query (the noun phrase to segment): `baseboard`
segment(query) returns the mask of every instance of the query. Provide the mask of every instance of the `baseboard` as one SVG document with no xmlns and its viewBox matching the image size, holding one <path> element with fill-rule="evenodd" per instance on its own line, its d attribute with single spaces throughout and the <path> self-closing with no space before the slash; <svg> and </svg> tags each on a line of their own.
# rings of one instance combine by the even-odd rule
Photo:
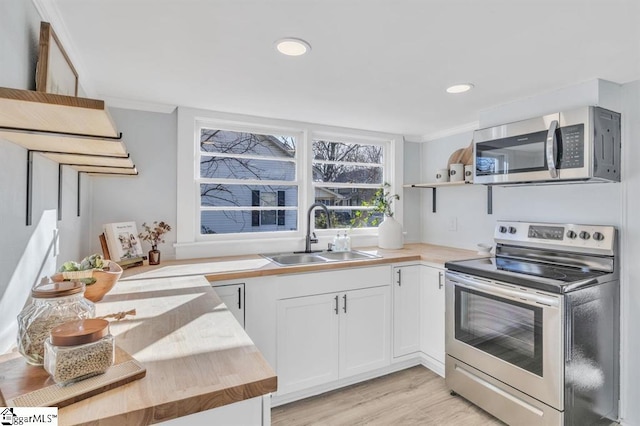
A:
<svg viewBox="0 0 640 426">
<path fill-rule="evenodd" d="M 394 363 L 386 367 L 378 369 L 365 373 L 317 386 L 307 389 L 283 395 L 272 394 L 271 407 L 275 407 L 310 397 L 318 395 L 368 380 L 379 377 L 419 365 L 424 365 L 418 357 L 413 358 Z"/>
<path fill-rule="evenodd" d="M 427 368 L 444 378 L 445 376 L 445 364 L 423 353 L 420 353 L 420 364 Z"/>
<path fill-rule="evenodd" d="M 317 386 L 304 390 L 282 395 L 273 394 L 270 406 L 275 407 L 328 392 L 368 380 L 376 378 L 419 365 L 421 365 L 444 378 L 445 370 L 444 364 L 421 352 L 394 359 L 389 366 L 347 378 Z"/>
</svg>

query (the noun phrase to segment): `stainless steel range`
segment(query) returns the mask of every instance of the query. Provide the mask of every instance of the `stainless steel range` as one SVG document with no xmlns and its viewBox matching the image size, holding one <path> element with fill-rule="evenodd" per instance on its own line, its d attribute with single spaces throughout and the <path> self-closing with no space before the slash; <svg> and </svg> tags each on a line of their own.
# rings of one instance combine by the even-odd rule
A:
<svg viewBox="0 0 640 426">
<path fill-rule="evenodd" d="M 618 418 L 619 372 L 619 280 L 616 230 L 613 226 L 511 222 L 499 221 L 495 229 L 496 257 L 446 263 L 446 383 L 450 389 L 511 425 L 585 425 L 607 423 Z"/>
</svg>

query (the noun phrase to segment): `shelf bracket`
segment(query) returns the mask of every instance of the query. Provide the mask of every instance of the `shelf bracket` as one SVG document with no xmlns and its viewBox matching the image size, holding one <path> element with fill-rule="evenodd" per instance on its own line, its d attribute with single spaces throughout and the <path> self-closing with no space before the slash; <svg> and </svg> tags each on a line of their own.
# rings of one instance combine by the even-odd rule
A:
<svg viewBox="0 0 640 426">
<path fill-rule="evenodd" d="M 492 190 L 493 186 L 489 185 L 487 187 L 487 214 L 492 216 L 493 212 L 493 197 Z"/>
<path fill-rule="evenodd" d="M 119 133 L 118 136 L 110 136 L 94 135 L 78 133 L 63 132 L 46 130 L 39 130 L 20 128 L 4 126 L 0 126 L 0 130 L 10 132 L 32 134 L 37 134 L 51 136 L 60 136 L 74 138 L 88 139 L 110 141 L 120 141 L 122 138 L 122 133 Z"/>
<path fill-rule="evenodd" d="M 63 179 L 63 166 L 62 164 L 58 164 L 58 201 L 57 216 L 57 220 L 60 221 L 62 220 L 62 201 Z"/>
<path fill-rule="evenodd" d="M 432 189 L 432 212 L 435 213 L 436 213 L 436 198 L 437 200 L 436 193 L 436 189 L 434 186 Z"/>
<path fill-rule="evenodd" d="M 79 170 L 77 173 L 77 217 L 80 217 L 81 213 L 81 173 Z"/>
<path fill-rule="evenodd" d="M 32 222 L 32 200 L 33 178 L 33 150 L 27 150 L 27 168 L 26 172 L 27 176 L 26 189 L 26 226 L 31 226 Z"/>
</svg>

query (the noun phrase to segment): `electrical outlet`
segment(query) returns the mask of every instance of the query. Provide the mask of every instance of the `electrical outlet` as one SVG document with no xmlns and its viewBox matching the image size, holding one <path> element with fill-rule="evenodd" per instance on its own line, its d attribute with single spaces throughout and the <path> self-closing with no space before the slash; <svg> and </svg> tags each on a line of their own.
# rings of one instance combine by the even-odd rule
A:
<svg viewBox="0 0 640 426">
<path fill-rule="evenodd" d="M 449 220 L 449 228 L 448 226 L 449 231 L 457 231 L 457 218 L 455 217 L 450 217 Z"/>
</svg>

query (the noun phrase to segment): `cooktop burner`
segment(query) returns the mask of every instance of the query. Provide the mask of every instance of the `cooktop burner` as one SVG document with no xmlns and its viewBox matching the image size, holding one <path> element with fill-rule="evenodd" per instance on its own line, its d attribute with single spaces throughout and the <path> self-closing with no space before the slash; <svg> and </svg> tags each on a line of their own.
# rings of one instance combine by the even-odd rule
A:
<svg viewBox="0 0 640 426">
<path fill-rule="evenodd" d="M 444 266 L 449 270 L 520 285 L 526 286 L 556 293 L 565 293 L 564 287 L 574 283 L 597 278 L 607 274 L 606 272 L 589 270 L 585 268 L 572 268 L 555 265 L 496 257 L 497 258 L 486 258 L 448 262 Z"/>
</svg>

